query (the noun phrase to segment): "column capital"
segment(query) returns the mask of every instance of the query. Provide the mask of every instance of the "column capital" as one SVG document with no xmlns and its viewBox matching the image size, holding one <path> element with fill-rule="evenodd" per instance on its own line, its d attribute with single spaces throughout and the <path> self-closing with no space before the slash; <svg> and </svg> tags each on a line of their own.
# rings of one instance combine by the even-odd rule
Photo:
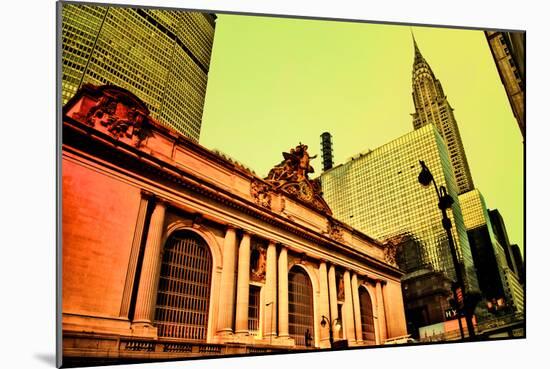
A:
<svg viewBox="0 0 550 369">
<path fill-rule="evenodd" d="M 375 276 L 369 275 L 365 275 L 364 277 L 365 281 L 374 285 L 380 283 L 383 285 L 387 284 L 387 281 L 383 279 L 379 278 Z"/>
<path fill-rule="evenodd" d="M 155 195 L 154 197 L 156 206 L 160 206 L 166 208 L 169 204 L 169 200 L 158 196 L 159 195 Z"/>
<path fill-rule="evenodd" d="M 231 223 L 227 223 L 226 226 L 226 227 L 229 231 L 229 229 L 235 230 L 239 229 L 235 224 Z"/>
<path fill-rule="evenodd" d="M 276 243 L 276 244 L 281 250 L 284 249 L 288 251 L 289 249 L 290 248 L 286 245 L 282 243 Z"/>
<path fill-rule="evenodd" d="M 153 199 L 155 196 L 155 194 L 154 193 L 144 189 L 141 189 L 140 191 L 142 198 L 149 200 Z"/>
</svg>

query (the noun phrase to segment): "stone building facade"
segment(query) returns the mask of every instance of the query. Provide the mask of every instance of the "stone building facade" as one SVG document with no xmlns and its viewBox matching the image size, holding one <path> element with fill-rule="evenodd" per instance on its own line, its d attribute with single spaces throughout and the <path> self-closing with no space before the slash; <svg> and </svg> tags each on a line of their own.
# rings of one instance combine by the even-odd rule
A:
<svg viewBox="0 0 550 369">
<path fill-rule="evenodd" d="M 62 330 L 64 363 L 129 362 L 212 355 L 252 354 L 266 352 L 331 348 L 331 341 L 349 346 L 374 345 L 407 334 L 400 281 L 402 274 L 395 264 L 395 257 L 381 243 L 335 219 L 320 194 L 320 185 L 307 177 L 310 170 L 307 146 L 300 145 L 284 154 L 284 161 L 274 168 L 267 179 L 262 179 L 240 165 L 212 152 L 156 122 L 143 102 L 126 90 L 113 86 L 96 87 L 86 84 L 63 108 L 62 185 Z"/>
</svg>

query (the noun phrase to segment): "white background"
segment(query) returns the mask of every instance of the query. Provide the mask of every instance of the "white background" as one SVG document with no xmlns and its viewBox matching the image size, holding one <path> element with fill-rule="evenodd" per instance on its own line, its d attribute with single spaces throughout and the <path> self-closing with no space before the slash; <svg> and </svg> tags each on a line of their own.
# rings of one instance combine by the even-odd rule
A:
<svg viewBox="0 0 550 369">
<path fill-rule="evenodd" d="M 1 83 L 1 138 L 0 264 L 1 281 L 0 318 L 0 366 L 6 368 L 18 367 L 35 368 L 55 366 L 55 232 L 56 216 L 55 167 L 56 163 L 55 118 L 55 2 L 51 0 L 12 2 L 2 5 Z M 259 13 L 302 15 L 339 18 L 449 25 L 521 29 L 527 29 L 527 126 L 527 238 L 526 242 L 528 294 L 527 305 L 527 339 L 509 341 L 350 351 L 335 353 L 288 355 L 192 361 L 116 367 L 149 368 L 238 368 L 251 366 L 272 368 L 360 366 L 366 368 L 380 366 L 411 368 L 457 368 L 543 366 L 537 361 L 548 362 L 543 350 L 547 347 L 549 325 L 547 315 L 548 293 L 546 289 L 548 246 L 544 236 L 547 227 L 544 210 L 548 206 L 547 185 L 549 121 L 546 107 L 548 103 L 548 55 L 550 14 L 544 6 L 545 2 L 476 0 L 446 1 L 378 1 L 374 2 L 341 0 L 336 1 L 240 0 L 197 1 L 169 0 L 116 1 L 118 3 L 152 5 Z"/>
</svg>

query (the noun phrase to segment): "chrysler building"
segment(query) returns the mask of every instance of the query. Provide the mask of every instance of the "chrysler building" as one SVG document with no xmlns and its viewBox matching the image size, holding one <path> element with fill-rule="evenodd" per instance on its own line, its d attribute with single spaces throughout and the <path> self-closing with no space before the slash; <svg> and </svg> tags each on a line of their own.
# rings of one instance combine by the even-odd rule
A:
<svg viewBox="0 0 550 369">
<path fill-rule="evenodd" d="M 453 110 L 446 97 L 440 82 L 435 76 L 429 65 L 422 55 L 413 36 L 414 47 L 415 51 L 412 80 L 413 93 L 412 94 L 416 112 L 412 114 L 414 129 L 418 129 L 428 124 L 433 123 L 443 138 L 447 146 L 451 163 L 453 167 L 453 173 L 456 180 L 458 191 L 458 195 L 467 192 L 474 188 L 472 179 L 457 123 L 453 114 Z"/>
</svg>

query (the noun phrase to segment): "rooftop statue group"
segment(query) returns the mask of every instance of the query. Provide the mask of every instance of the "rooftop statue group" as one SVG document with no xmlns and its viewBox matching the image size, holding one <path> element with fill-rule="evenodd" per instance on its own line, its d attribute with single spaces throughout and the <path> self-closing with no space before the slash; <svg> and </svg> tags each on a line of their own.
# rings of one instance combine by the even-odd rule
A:
<svg viewBox="0 0 550 369">
<path fill-rule="evenodd" d="M 266 180 L 274 184 L 275 188 L 281 188 L 290 183 L 298 183 L 308 179 L 308 174 L 314 172 L 314 168 L 310 164 L 310 159 L 315 159 L 317 155 L 310 157 L 308 151 L 307 153 L 308 146 L 300 143 L 296 148 L 291 148 L 290 153 L 284 152 L 283 153 L 284 160 L 277 166 L 271 169 Z"/>
<path fill-rule="evenodd" d="M 282 190 L 312 205 L 317 209 L 331 216 L 332 212 L 322 197 L 321 184 L 319 179 L 309 179 L 309 173 L 314 173 L 314 169 L 310 164 L 310 160 L 315 159 L 318 155 L 310 156 L 308 152 L 308 146 L 302 143 L 286 152 L 282 153 L 284 160 L 279 164 L 272 168 L 265 180 L 272 185 L 275 190 Z"/>
</svg>

